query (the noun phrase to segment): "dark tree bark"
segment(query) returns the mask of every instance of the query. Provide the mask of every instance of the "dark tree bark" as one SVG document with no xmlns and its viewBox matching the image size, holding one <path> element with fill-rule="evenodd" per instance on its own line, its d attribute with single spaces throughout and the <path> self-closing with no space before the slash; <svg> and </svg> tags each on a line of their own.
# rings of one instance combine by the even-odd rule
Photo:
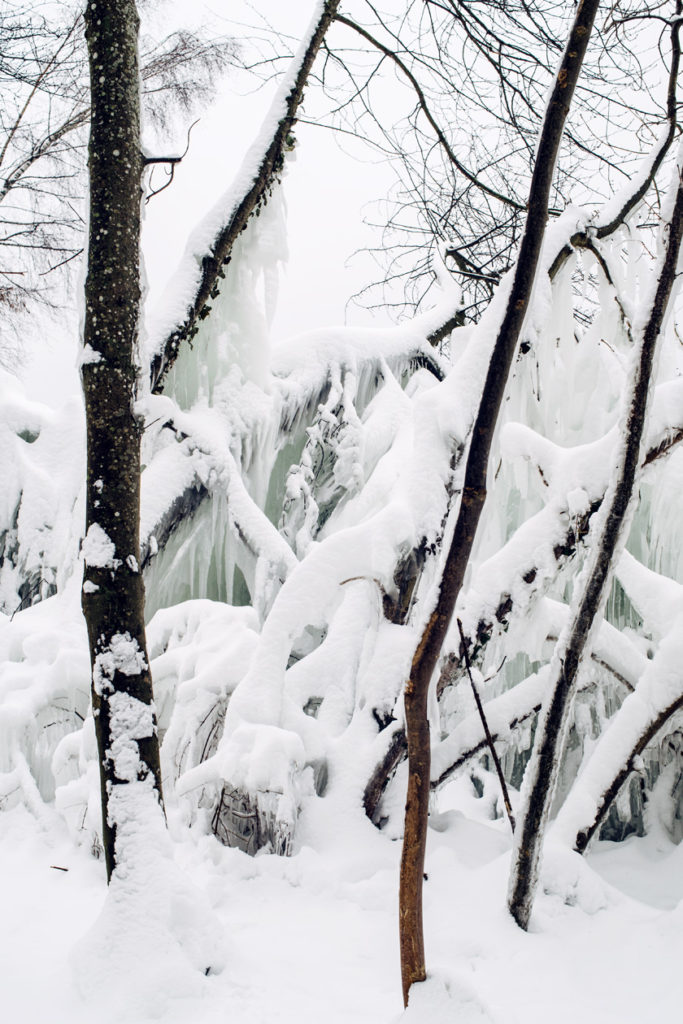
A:
<svg viewBox="0 0 683 1024">
<path fill-rule="evenodd" d="M 604 516 L 593 540 L 593 551 L 587 577 L 568 630 L 553 660 L 555 668 L 550 690 L 525 780 L 526 806 L 515 837 L 508 901 L 510 911 L 521 928 L 527 928 L 537 884 L 543 836 L 553 796 L 561 749 L 578 673 L 594 620 L 600 609 L 610 576 L 615 551 L 622 535 L 641 459 L 641 447 L 654 354 L 674 282 L 683 232 L 683 182 L 679 186 L 671 219 L 666 228 L 666 253 L 659 274 L 651 309 L 637 354 L 637 361 L 628 399 L 624 441 L 618 456 L 615 479 L 605 502 Z"/>
<path fill-rule="evenodd" d="M 109 880 L 117 865 L 117 820 L 112 804 L 118 789 L 144 779 L 161 803 L 159 749 L 144 629 L 144 590 L 139 561 L 140 449 L 141 423 L 134 409 L 138 380 L 137 347 L 140 306 L 139 253 L 142 158 L 140 143 L 140 117 L 137 37 L 139 21 L 134 0 L 90 1 L 84 14 L 90 66 L 92 109 L 89 149 L 90 209 L 88 264 L 85 292 L 84 360 L 82 370 L 87 426 L 87 489 L 85 563 L 82 603 L 88 629 L 92 669 L 92 696 L 99 755 L 103 814 L 103 841 Z"/>
<path fill-rule="evenodd" d="M 550 189 L 565 122 L 600 0 L 581 0 L 544 118 L 529 194 L 528 213 L 505 314 L 495 342 L 472 435 L 461 501 L 435 605 L 415 653 L 405 691 L 405 710 L 409 766 L 409 773 L 399 899 L 399 920 L 403 995 L 406 1006 L 411 985 L 426 978 L 422 916 L 422 892 L 430 784 L 430 743 L 427 707 L 429 685 L 446 635 L 468 563 L 485 498 L 488 459 L 496 423 L 510 369 L 531 296 L 547 218 Z"/>
</svg>

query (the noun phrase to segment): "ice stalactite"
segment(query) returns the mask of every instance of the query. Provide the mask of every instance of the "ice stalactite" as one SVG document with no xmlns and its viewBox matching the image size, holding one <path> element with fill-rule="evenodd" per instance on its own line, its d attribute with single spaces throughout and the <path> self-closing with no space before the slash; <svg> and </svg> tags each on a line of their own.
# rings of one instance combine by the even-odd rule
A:
<svg viewBox="0 0 683 1024">
<path fill-rule="evenodd" d="M 361 817 L 364 802 L 376 822 L 391 819 L 401 781 L 386 787 L 405 751 L 401 695 L 418 626 L 436 577 L 450 504 L 458 500 L 462 459 L 495 309 L 479 325 L 456 329 L 447 361 L 426 340 L 458 298 L 446 288 L 441 306 L 393 329 L 323 329 L 269 348 L 267 294 L 281 253 L 283 208 L 276 194 L 242 235 L 211 313 L 169 373 L 166 393 L 145 398 L 142 551 L 167 800 L 177 804 L 186 819 L 250 850 L 265 844 L 284 853 L 296 846 L 298 821 L 326 799 Z M 521 783 L 547 665 L 606 485 L 605 470 L 629 346 L 629 312 L 591 254 L 584 252 L 569 258 L 553 284 L 538 294 L 494 443 L 482 531 L 458 610 L 501 756 L 513 784 Z M 662 472 L 677 480 L 675 437 L 681 427 L 676 345 L 662 362 L 648 444 L 649 467 L 628 547 L 645 569 L 621 561 L 618 600 L 611 600 L 582 677 L 558 798 L 570 793 L 585 756 L 622 705 L 659 640 L 643 602 L 638 573 L 663 568 L 654 554 L 659 539 L 675 529 L 672 511 L 659 490 Z M 45 728 L 32 762 L 28 734 L 19 733 L 30 776 L 38 780 L 42 801 L 53 798 L 76 836 L 97 848 L 92 723 L 79 697 L 70 701 L 68 721 Z M 488 757 L 458 660 L 460 638 L 449 635 L 430 711 L 434 741 L 434 788 Z M 670 748 L 676 729 L 650 747 L 643 761 L 665 766 L 661 783 L 648 768 L 645 795 L 654 787 L 675 831 L 680 793 Z M 5 668 L 7 692 L 16 693 L 25 660 L 22 612 L 2 628 L 18 664 Z M 644 821 L 643 806 L 623 798 L 609 819 L 612 836 Z M 605 258 L 620 269 L 620 237 Z M 47 722 L 55 700 L 45 695 L 41 721 Z M 54 673 L 47 689 L 60 693 Z"/>
<path fill-rule="evenodd" d="M 9 615 L 49 597 L 65 585 L 77 558 L 82 514 L 82 483 L 85 461 L 85 449 L 82 408 L 77 400 L 70 400 L 57 410 L 27 399 L 18 381 L 8 371 L 0 370 L 0 468 L 5 482 L 0 510 L 0 610 Z"/>
</svg>

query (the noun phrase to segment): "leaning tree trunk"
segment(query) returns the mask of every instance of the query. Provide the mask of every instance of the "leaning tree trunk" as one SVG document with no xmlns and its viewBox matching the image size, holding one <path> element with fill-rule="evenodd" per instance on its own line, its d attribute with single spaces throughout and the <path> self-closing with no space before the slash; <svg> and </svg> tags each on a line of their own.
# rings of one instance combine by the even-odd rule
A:
<svg viewBox="0 0 683 1024">
<path fill-rule="evenodd" d="M 627 402 L 624 436 L 613 482 L 605 500 L 604 513 L 594 538 L 581 591 L 569 626 L 555 649 L 551 671 L 550 698 L 544 708 L 537 732 L 533 753 L 524 780 L 524 814 L 515 835 L 508 899 L 509 910 L 521 928 L 527 928 L 537 885 L 543 839 L 559 768 L 559 762 L 578 673 L 595 622 L 605 597 L 615 553 L 624 536 L 639 466 L 649 390 L 656 347 L 675 281 L 683 233 L 683 182 L 679 165 L 678 189 L 671 219 L 664 229 L 666 248 L 657 279 L 652 305 L 635 354 L 635 367 Z"/>
<path fill-rule="evenodd" d="M 336 15 L 340 0 L 323 0 L 322 4 L 315 3 L 315 19 L 310 28 L 305 48 L 295 56 L 290 67 L 291 87 L 284 103 L 282 114 L 262 155 L 256 172 L 247 189 L 235 205 L 226 224 L 221 227 L 201 260 L 201 274 L 196 291 L 186 311 L 182 324 L 177 324 L 163 341 L 161 348 L 152 358 L 150 369 L 150 384 L 153 393 L 162 393 L 165 378 L 174 364 L 183 345 L 191 343 L 198 330 L 199 322 L 210 314 L 212 301 L 218 296 L 227 267 L 231 260 L 233 247 L 252 216 L 266 203 L 281 174 L 287 150 L 291 146 L 292 134 L 297 121 L 297 115 L 314 62 L 323 44 L 326 34 Z"/>
<path fill-rule="evenodd" d="M 565 122 L 600 0 L 581 0 L 545 114 L 530 188 L 527 218 L 505 313 L 494 345 L 471 440 L 460 506 L 436 601 L 416 651 L 404 695 L 409 771 L 399 895 L 399 923 L 403 995 L 406 1006 L 411 985 L 426 978 L 422 916 L 422 893 L 430 785 L 430 741 L 427 709 L 429 685 L 446 635 L 468 563 L 485 498 L 488 460 L 497 418 L 520 333 L 530 301 L 548 213 L 549 193 Z"/>
<path fill-rule="evenodd" d="M 159 749 L 144 626 L 144 592 L 139 560 L 140 455 L 141 422 L 135 412 L 138 374 L 137 347 L 140 306 L 139 254 L 142 159 L 140 140 L 140 113 L 137 39 L 139 20 L 134 0 L 90 1 L 84 14 L 90 66 L 92 111 L 89 148 L 90 214 L 82 375 L 87 420 L 87 487 L 85 563 L 82 604 L 88 630 L 92 669 L 92 699 L 99 755 L 103 816 L 103 838 L 108 880 L 117 866 L 117 820 L 122 797 L 137 783 L 158 802 L 162 802 Z"/>
</svg>

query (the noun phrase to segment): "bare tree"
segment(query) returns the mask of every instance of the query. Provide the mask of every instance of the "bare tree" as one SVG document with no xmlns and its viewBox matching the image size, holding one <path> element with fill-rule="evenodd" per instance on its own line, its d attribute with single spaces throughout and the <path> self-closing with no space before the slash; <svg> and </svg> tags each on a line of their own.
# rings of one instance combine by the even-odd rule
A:
<svg viewBox="0 0 683 1024">
<path fill-rule="evenodd" d="M 50 272 L 66 265 L 82 252 L 85 226 L 81 203 L 84 187 L 86 131 L 90 115 L 87 73 L 80 4 L 68 3 L 59 6 L 61 16 L 56 21 L 32 7 L 3 6 L 0 17 L 3 50 L 0 69 L 0 300 L 17 309 L 33 296 L 49 299 Z M 235 44 L 226 38 L 207 39 L 203 35 L 185 30 L 173 33 L 160 41 L 141 40 L 140 68 L 145 114 L 161 131 L 168 131 L 179 113 L 185 117 L 211 94 L 215 80 L 236 57 Z"/>
<path fill-rule="evenodd" d="M 503 274 L 514 265 L 525 217 L 526 182 L 533 168 L 536 139 L 554 67 L 561 56 L 564 8 L 551 0 L 539 0 L 531 6 L 521 0 L 462 2 L 458 0 L 411 0 L 404 8 L 367 2 L 337 16 L 340 27 L 327 42 L 325 62 L 318 77 L 330 101 L 326 108 L 319 101 L 314 120 L 370 141 L 396 167 L 397 185 L 373 218 L 383 240 L 374 252 L 385 273 L 384 281 L 368 286 L 360 297 L 369 302 L 392 301 L 402 315 L 418 307 L 435 283 L 433 254 L 435 240 L 463 289 L 462 307 L 451 325 L 479 320 Z M 599 18 L 575 95 L 572 121 L 566 128 L 549 200 L 549 214 L 556 217 L 567 204 L 588 200 L 587 180 L 601 179 L 607 195 L 626 181 L 638 163 L 627 140 L 635 133 L 654 142 L 657 125 L 664 115 L 656 53 L 658 31 L 666 20 L 660 12 L 661 5 L 626 1 Z M 398 83 L 387 103 L 386 78 Z M 404 283 L 404 299 L 400 298 L 398 283 Z M 643 50 L 646 39 L 653 59 Z"/>
</svg>

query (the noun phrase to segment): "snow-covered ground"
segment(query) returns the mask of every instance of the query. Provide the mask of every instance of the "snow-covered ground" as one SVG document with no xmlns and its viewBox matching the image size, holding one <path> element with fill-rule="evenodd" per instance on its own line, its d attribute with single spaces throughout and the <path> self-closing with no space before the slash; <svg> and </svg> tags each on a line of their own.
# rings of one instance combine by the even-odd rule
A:
<svg viewBox="0 0 683 1024">
<path fill-rule="evenodd" d="M 505 908 L 511 842 L 506 820 L 490 820 L 490 800 L 477 798 L 466 774 L 444 787 L 433 810 L 426 863 L 425 920 L 429 981 L 413 990 L 408 1011 L 402 1009 L 398 948 L 398 876 L 402 793 L 394 786 L 391 825 L 380 834 L 363 816 L 356 788 L 338 777 L 373 756 L 356 741 L 373 708 L 393 711 L 404 676 L 401 659 L 417 638 L 380 618 L 379 587 L 391 579 L 401 550 L 441 528 L 453 443 L 466 440 L 498 314 L 493 302 L 476 338 L 464 328 L 452 349 L 459 368 L 444 383 L 418 369 L 408 386 L 399 386 L 413 356 L 431 354 L 424 337 L 447 318 L 437 310 L 399 328 L 321 331 L 287 344 L 284 335 L 343 318 L 344 300 L 360 284 L 344 265 L 345 255 L 359 244 L 360 197 L 382 192 L 383 166 L 339 159 L 334 142 L 308 146 L 310 126 L 300 123 L 298 164 L 288 168 L 286 187 L 293 231 L 284 245 L 284 204 L 274 196 L 240 255 L 248 275 L 222 294 L 224 321 L 205 340 L 223 359 L 201 396 L 203 339 L 199 337 L 175 406 L 168 395 L 146 411 L 160 434 L 172 419 L 179 434 L 145 442 L 159 462 L 147 465 L 142 524 L 147 533 L 199 470 L 220 479 L 215 505 L 168 557 L 178 585 L 169 595 L 160 569 L 148 590 L 151 606 L 178 605 L 159 617 L 151 646 L 157 701 L 167 719 L 175 706 L 182 712 L 166 735 L 176 778 L 198 767 L 235 784 L 243 737 L 281 735 L 283 755 L 303 738 L 322 736 L 330 767 L 330 794 L 304 800 L 291 858 L 225 849 L 209 832 L 202 803 L 183 819 L 167 786 L 173 854 L 157 821 L 144 821 L 134 836 L 139 865 L 107 893 L 104 863 L 74 841 L 96 773 L 91 721 L 79 736 L 88 696 L 88 661 L 78 599 L 84 445 L 73 326 L 32 323 L 39 346 L 27 345 L 21 372 L 29 399 L 4 375 L 0 442 L 7 524 L 17 515 L 26 577 L 54 566 L 61 595 L 16 615 L 19 569 L 7 583 L 2 679 L 8 695 L 0 737 L 0 755 L 10 752 L 2 799 L 24 784 L 30 798 L 0 813 L 0 1024 L 320 1024 L 625 1024 L 680 1019 L 677 968 L 683 952 L 683 853 L 654 826 L 647 838 L 600 844 L 584 860 L 550 837 L 529 933 L 518 930 Z M 519 583 L 558 575 L 556 523 L 603 495 L 609 463 L 601 437 L 610 441 L 627 340 L 611 294 L 577 347 L 568 274 L 554 313 L 539 300 L 534 393 L 522 363 L 501 441 L 511 498 L 499 502 L 463 617 L 474 628 L 502 604 L 501 581 L 521 600 L 520 623 L 506 635 L 510 653 L 541 656 L 546 639 L 559 634 L 568 610 L 545 599 L 528 615 L 531 599 Z M 654 483 L 635 535 L 642 566 L 622 558 L 618 578 L 654 637 L 672 631 L 651 660 L 651 640 L 610 629 L 595 642 L 627 686 L 643 677 L 654 715 L 680 691 L 656 691 L 666 665 L 672 687 L 680 687 L 680 503 L 682 474 Z M 188 230 L 224 189 L 269 97 L 226 96 L 198 128 L 174 186 L 151 205 L 145 229 L 152 307 Z M 214 546 L 232 588 L 236 562 L 225 546 L 230 528 L 282 572 L 281 603 L 244 555 L 239 572 L 253 570 L 254 608 L 249 610 L 206 600 Z M 278 486 L 304 496 L 286 516 L 287 543 L 263 511 L 281 411 L 291 410 L 293 436 Z M 654 445 L 680 427 L 680 345 L 672 333 L 651 427 Z M 351 498 L 319 525 L 312 465 L 303 434 L 335 457 L 334 480 Z M 296 730 L 285 736 L 282 694 L 291 647 L 324 611 L 327 640 L 288 669 L 288 696 L 298 698 Z M 219 718 L 233 693 L 224 754 L 209 769 L 191 760 L 209 709 Z M 318 723 L 302 712 L 322 677 L 328 686 Z M 541 676 L 511 680 L 510 699 L 543 691 Z M 280 282 L 283 301 L 275 314 L 275 277 L 290 248 L 292 271 Z M 541 510 L 528 480 L 546 489 L 564 502 Z M 555 222 L 553 240 L 576 231 L 576 211 Z M 52 725 L 68 732 L 56 763 L 51 759 L 59 737 L 37 738 Z M 202 598 L 184 611 L 186 568 Z M 246 379 L 237 404 L 230 359 L 242 366 Z M 468 728 L 464 696 L 448 714 Z M 337 165 L 344 188 L 327 185 L 328 167 Z M 611 734 L 629 750 L 635 737 L 616 728 Z M 321 223 L 323 244 L 311 245 L 310 225 Z M 264 302 L 263 316 L 254 329 L 255 295 Z M 29 764 L 44 786 L 35 800 Z M 541 391 L 548 408 L 547 423 L 536 408 Z M 637 291 L 623 267 L 623 294 Z M 448 739 L 434 751 L 434 763 L 448 754 Z M 561 323 L 567 361 L 560 351 L 555 322 Z M 449 314 L 461 299 L 445 291 Z M 612 255 L 617 269 L 623 258 L 619 240 Z M 274 375 L 265 376 L 272 341 Z M 513 713 L 498 722 L 505 735 Z"/>
<path fill-rule="evenodd" d="M 302 846 L 290 859 L 263 855 L 252 858 L 205 835 L 176 843 L 176 863 L 203 893 L 220 924 L 218 964 L 207 977 L 197 970 L 176 971 L 166 959 L 154 921 L 135 921 L 128 935 L 135 948 L 123 952 L 136 966 L 122 974 L 120 950 L 111 949 L 111 971 L 98 962 L 95 987 L 85 973 L 106 889 L 103 863 L 69 841 L 59 828 L 39 824 L 22 806 L 0 815 L 0 904 L 4 910 L 0 958 L 2 1020 L 10 1024 L 88 1024 L 92 1021 L 176 1024 L 212 1024 L 228 1020 L 248 1024 L 389 1024 L 400 1019 L 413 1024 L 563 1024 L 580 1020 L 593 1024 L 677 1020 L 680 1012 L 677 968 L 683 953 L 683 848 L 654 837 L 598 846 L 587 862 L 550 844 L 545 862 L 542 893 L 536 905 L 529 934 L 520 931 L 504 909 L 509 843 L 505 821 L 488 821 L 466 778 L 447 787 L 429 833 L 425 911 L 429 982 L 415 989 L 408 1012 L 402 1015 L 398 961 L 397 887 L 400 844 L 366 827 L 332 838 L 313 819 L 302 823 Z"/>
</svg>

